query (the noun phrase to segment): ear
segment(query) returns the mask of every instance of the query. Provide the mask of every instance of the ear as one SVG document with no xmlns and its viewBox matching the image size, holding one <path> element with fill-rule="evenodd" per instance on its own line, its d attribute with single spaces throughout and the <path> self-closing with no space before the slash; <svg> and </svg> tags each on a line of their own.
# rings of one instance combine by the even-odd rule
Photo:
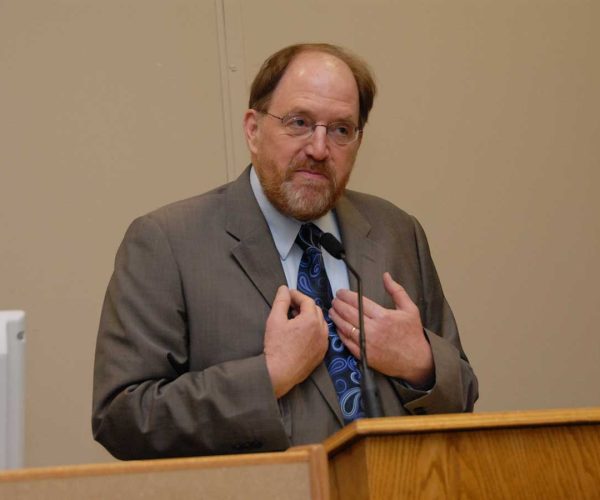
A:
<svg viewBox="0 0 600 500">
<path fill-rule="evenodd" d="M 258 143 L 259 137 L 259 122 L 258 112 L 252 109 L 248 109 L 245 113 L 243 119 L 243 125 L 245 137 L 247 144 L 249 149 L 252 154 L 256 154 L 257 150 Z"/>
</svg>

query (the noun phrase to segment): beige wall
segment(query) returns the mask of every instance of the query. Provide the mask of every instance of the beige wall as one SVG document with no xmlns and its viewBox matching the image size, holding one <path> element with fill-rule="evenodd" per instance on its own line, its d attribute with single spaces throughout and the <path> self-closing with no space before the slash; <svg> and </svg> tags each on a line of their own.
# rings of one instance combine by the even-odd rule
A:
<svg viewBox="0 0 600 500">
<path fill-rule="evenodd" d="M 325 40 L 347 45 L 371 61 L 381 88 L 351 186 L 389 199 L 419 217 L 426 228 L 442 280 L 461 327 L 463 343 L 480 377 L 481 398 L 476 410 L 516 409 L 599 405 L 600 345 L 594 327 L 600 324 L 597 284 L 600 280 L 600 202 L 595 195 L 600 181 L 600 32 L 600 3 L 589 1 L 375 1 L 301 2 L 222 0 L 2 0 L 0 12 L 0 309 L 23 308 L 28 315 L 27 465 L 104 461 L 110 457 L 91 440 L 89 420 L 93 353 L 99 310 L 117 246 L 130 219 L 162 204 L 203 191 L 232 177 L 246 162 L 239 124 L 248 84 L 262 59 L 284 44 L 307 40 Z"/>
</svg>

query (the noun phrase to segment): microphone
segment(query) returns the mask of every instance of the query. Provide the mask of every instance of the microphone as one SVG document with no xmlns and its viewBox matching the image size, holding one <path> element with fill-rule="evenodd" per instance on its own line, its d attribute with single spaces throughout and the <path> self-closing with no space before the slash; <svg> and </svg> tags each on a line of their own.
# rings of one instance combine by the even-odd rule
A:
<svg viewBox="0 0 600 500">
<path fill-rule="evenodd" d="M 359 275 L 347 260 L 344 248 L 341 242 L 330 233 L 324 233 L 321 237 L 320 244 L 331 255 L 335 258 L 344 262 L 357 281 L 359 321 L 359 342 L 361 361 L 361 369 L 362 373 L 361 382 L 361 392 L 365 407 L 366 416 L 370 418 L 378 417 L 382 417 L 383 413 L 379 396 L 372 372 L 367 363 L 367 357 L 364 327 L 363 299 L 362 288 L 362 281 Z"/>
</svg>

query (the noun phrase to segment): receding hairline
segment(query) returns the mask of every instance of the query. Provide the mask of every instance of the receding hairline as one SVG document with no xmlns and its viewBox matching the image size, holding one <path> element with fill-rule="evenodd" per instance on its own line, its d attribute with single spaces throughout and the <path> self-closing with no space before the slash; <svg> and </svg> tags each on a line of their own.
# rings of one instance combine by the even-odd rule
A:
<svg viewBox="0 0 600 500">
<path fill-rule="evenodd" d="M 295 60 L 303 54 L 308 53 L 324 54 L 332 56 L 346 65 L 350 71 L 357 86 L 359 102 L 359 124 L 361 129 L 366 122 L 371 109 L 377 89 L 373 75 L 369 66 L 362 58 L 341 46 L 324 43 L 302 43 L 288 46 L 276 52 L 267 58 L 261 66 L 252 83 L 249 101 L 249 107 L 259 111 L 265 110 L 271 100 L 273 94 L 281 80 Z"/>
<path fill-rule="evenodd" d="M 332 58 L 342 63 L 349 70 L 352 75 L 352 77 L 356 80 L 354 73 L 351 66 L 343 59 L 336 54 L 326 51 L 319 50 L 311 48 L 300 51 L 293 55 L 290 59 L 282 75 L 282 78 L 287 74 L 291 66 L 300 58 L 304 56 L 312 54 L 316 55 L 320 55 L 326 58 Z"/>
<path fill-rule="evenodd" d="M 315 50 L 311 50 L 309 49 L 294 55 L 289 62 L 282 74 L 280 79 L 271 92 L 269 101 L 271 101 L 277 90 L 281 85 L 282 81 L 286 78 L 298 76 L 301 77 L 301 75 L 294 75 L 294 72 L 299 70 L 293 66 L 301 59 L 307 56 L 314 55 L 321 56 L 321 59 L 317 61 L 325 66 L 329 61 L 334 60 L 336 64 L 342 64 L 347 70 L 348 74 L 343 76 L 348 76 L 354 84 L 357 100 L 359 99 L 359 92 L 358 83 L 352 70 L 352 69 L 345 61 L 334 55 L 326 52 Z M 341 71 L 337 68 L 332 68 L 336 71 Z"/>
</svg>

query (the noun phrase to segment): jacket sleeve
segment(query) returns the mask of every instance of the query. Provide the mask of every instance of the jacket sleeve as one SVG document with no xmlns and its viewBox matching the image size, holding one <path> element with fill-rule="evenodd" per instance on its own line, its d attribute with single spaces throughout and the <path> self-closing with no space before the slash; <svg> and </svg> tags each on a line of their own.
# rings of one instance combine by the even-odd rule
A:
<svg viewBox="0 0 600 500">
<path fill-rule="evenodd" d="M 454 316 L 444 296 L 440 281 L 431 256 L 425 233 L 417 220 L 413 217 L 415 241 L 418 254 L 423 295 L 418 305 L 426 335 L 431 347 L 434 361 L 435 379 L 433 387 L 428 391 L 415 390 L 395 380 L 394 386 L 400 397 L 406 410 L 413 414 L 426 414 L 460 412 L 471 412 L 478 397 L 478 382 L 473 370 L 462 348 L 456 323 Z"/>
<path fill-rule="evenodd" d="M 168 240 L 158 223 L 148 216 L 135 220 L 128 230 L 117 254 L 114 271 L 107 290 L 102 311 L 95 355 L 92 424 L 94 438 L 102 444 L 118 459 L 134 459 L 281 450 L 289 446 L 262 352 L 244 359 L 231 360 L 210 366 L 200 371 L 189 371 L 189 345 L 185 295 L 179 270 Z"/>
</svg>

